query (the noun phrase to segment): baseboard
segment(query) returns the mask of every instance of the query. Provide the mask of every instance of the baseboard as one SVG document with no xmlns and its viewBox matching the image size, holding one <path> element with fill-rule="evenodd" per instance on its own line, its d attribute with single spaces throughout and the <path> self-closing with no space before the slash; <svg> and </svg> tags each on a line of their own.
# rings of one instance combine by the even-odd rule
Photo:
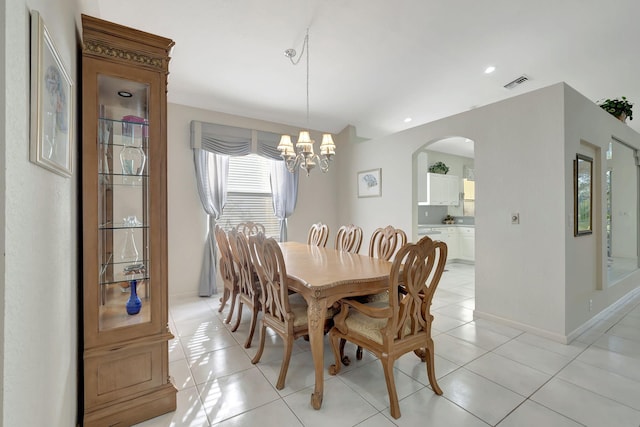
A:
<svg viewBox="0 0 640 427">
<path fill-rule="evenodd" d="M 491 314 L 475 310 L 473 314 L 474 318 L 479 318 L 489 320 L 518 329 L 564 344 L 568 344 L 611 313 L 617 310 L 629 300 L 640 294 L 640 288 L 636 288 L 619 299 L 570 333 L 566 335 L 555 333 L 526 324 L 515 321 Z"/>
<path fill-rule="evenodd" d="M 617 310 L 629 300 L 635 297 L 640 293 L 640 287 L 631 291 L 616 301 L 573 331 L 567 336 L 569 341 L 568 342 L 572 341 L 590 328 L 613 312 Z"/>
<path fill-rule="evenodd" d="M 493 321 L 500 324 L 521 330 L 527 332 L 533 333 L 535 335 L 543 337 L 564 344 L 568 343 L 566 336 L 548 331 L 543 329 L 537 328 L 530 325 L 518 322 L 488 313 L 481 312 L 476 309 L 473 314 L 474 315 L 474 319 L 479 318 Z"/>
</svg>

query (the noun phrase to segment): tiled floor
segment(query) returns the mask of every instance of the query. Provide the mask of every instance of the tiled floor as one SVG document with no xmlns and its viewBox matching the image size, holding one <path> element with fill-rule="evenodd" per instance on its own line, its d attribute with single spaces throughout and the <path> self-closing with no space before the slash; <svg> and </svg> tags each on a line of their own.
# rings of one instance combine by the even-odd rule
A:
<svg viewBox="0 0 640 427">
<path fill-rule="evenodd" d="M 170 372 L 179 390 L 177 411 L 143 423 L 138 426 L 328 426 L 459 426 L 640 426 L 640 296 L 631 300 L 569 345 L 562 345 L 516 329 L 472 317 L 474 305 L 474 278 L 472 265 L 450 264 L 436 292 L 433 307 L 437 378 L 445 395 L 437 396 L 429 389 L 425 366 L 411 353 L 396 361 L 396 381 L 402 415 L 397 421 L 390 418 L 384 377 L 379 361 L 366 352 L 363 360 L 354 362 L 335 377 L 326 374 L 324 400 L 321 410 L 313 410 L 309 402 L 314 380 L 310 351 L 307 341 L 297 339 L 284 390 L 278 391 L 274 386 L 279 370 L 283 344 L 278 337 L 270 335 L 261 362 L 253 366 L 250 361 L 259 342 L 256 336 L 250 349 L 243 349 L 250 317 L 245 315 L 239 330 L 232 334 L 222 321 L 229 307 L 218 314 L 219 298 L 172 298 L 170 306 L 170 326 L 176 337 L 170 344 Z M 329 343 L 325 347 L 325 367 L 333 363 Z M 355 348 L 348 345 L 347 352 L 353 356 Z"/>
</svg>

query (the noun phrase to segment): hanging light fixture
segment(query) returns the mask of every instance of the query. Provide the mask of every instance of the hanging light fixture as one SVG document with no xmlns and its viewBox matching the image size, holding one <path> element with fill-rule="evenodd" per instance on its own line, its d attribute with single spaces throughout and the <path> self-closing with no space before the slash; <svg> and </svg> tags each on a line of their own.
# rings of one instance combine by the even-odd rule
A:
<svg viewBox="0 0 640 427">
<path fill-rule="evenodd" d="M 315 154 L 313 146 L 315 141 L 310 138 L 309 127 L 309 29 L 307 28 L 306 35 L 303 44 L 301 53 L 296 62 L 293 58 L 297 55 L 295 49 L 287 49 L 284 53 L 290 60 L 293 65 L 297 65 L 306 51 L 306 111 L 307 129 L 300 132 L 294 148 L 294 146 L 290 135 L 282 135 L 279 143 L 278 148 L 289 172 L 294 173 L 298 167 L 305 170 L 308 176 L 311 170 L 319 165 L 322 172 L 326 172 L 329 168 L 329 164 L 335 154 L 335 144 L 331 134 L 327 133 L 323 134 L 322 141 L 320 147 L 320 154 Z"/>
</svg>

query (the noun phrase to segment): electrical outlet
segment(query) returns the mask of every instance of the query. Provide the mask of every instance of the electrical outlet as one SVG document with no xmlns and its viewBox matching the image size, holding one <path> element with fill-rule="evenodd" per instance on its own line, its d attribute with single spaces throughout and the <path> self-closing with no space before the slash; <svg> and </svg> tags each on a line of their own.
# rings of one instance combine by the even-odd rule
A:
<svg viewBox="0 0 640 427">
<path fill-rule="evenodd" d="M 592 310 L 592 299 L 590 299 L 589 302 L 589 312 L 593 311 Z"/>
<path fill-rule="evenodd" d="M 511 223 L 514 224 L 519 224 L 519 219 L 520 221 L 519 214 L 520 213 L 512 213 L 511 216 Z"/>
<path fill-rule="evenodd" d="M 425 211 L 424 214 L 425 217 L 428 217 L 428 211 Z"/>
</svg>

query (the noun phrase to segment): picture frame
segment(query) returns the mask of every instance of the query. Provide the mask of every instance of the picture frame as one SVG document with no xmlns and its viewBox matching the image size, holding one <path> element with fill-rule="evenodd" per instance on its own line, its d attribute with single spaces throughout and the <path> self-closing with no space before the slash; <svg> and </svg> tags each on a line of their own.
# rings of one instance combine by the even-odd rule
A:
<svg viewBox="0 0 640 427">
<path fill-rule="evenodd" d="M 359 198 L 372 197 L 381 197 L 382 192 L 381 188 L 382 184 L 381 175 L 381 168 L 368 170 L 357 172 L 357 193 Z"/>
<path fill-rule="evenodd" d="M 592 220 L 593 212 L 593 158 L 578 153 L 574 162 L 574 236 L 579 236 L 592 234 L 593 230 Z"/>
<path fill-rule="evenodd" d="M 73 157 L 73 83 L 48 31 L 38 11 L 31 10 L 31 55 L 30 74 L 31 107 L 30 126 L 30 161 L 42 167 L 65 177 L 70 177 L 72 173 Z"/>
</svg>

